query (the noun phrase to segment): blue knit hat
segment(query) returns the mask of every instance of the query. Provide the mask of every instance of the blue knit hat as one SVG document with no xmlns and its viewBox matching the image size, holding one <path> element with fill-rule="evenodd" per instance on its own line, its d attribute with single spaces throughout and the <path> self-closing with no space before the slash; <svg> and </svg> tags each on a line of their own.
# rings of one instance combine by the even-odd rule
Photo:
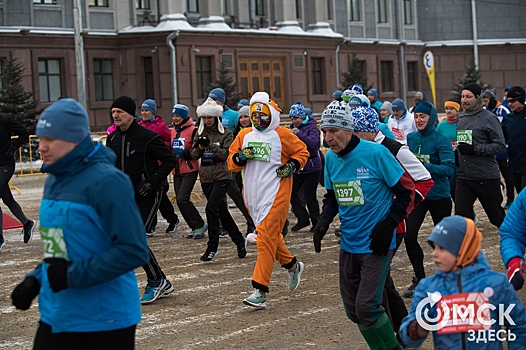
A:
<svg viewBox="0 0 526 350">
<path fill-rule="evenodd" d="M 399 98 L 396 98 L 392 103 L 392 109 L 393 111 L 400 110 L 404 111 L 406 108 L 406 106 L 403 100 Z"/>
<path fill-rule="evenodd" d="M 378 98 L 378 91 L 375 89 L 374 88 L 370 89 L 367 93 L 367 95 L 371 95 L 374 96 L 375 100 L 379 99 Z"/>
<path fill-rule="evenodd" d="M 303 105 L 298 101 L 297 103 L 291 106 L 289 113 L 289 117 L 294 117 L 302 119 L 305 119 L 306 117 L 305 109 Z"/>
<path fill-rule="evenodd" d="M 155 115 L 156 115 L 157 110 L 157 106 L 155 101 L 151 99 L 146 99 L 141 106 L 140 110 L 147 110 L 151 112 Z"/>
<path fill-rule="evenodd" d="M 36 135 L 53 138 L 65 141 L 79 143 L 89 136 L 89 119 L 86 111 L 78 102 L 70 98 L 64 98 L 57 101 L 50 106 L 42 113 L 36 126 Z"/>
<path fill-rule="evenodd" d="M 240 100 L 237 106 L 238 111 L 241 107 L 246 106 L 250 106 L 250 104 L 248 100 L 247 99 L 244 99 Z"/>
<path fill-rule="evenodd" d="M 372 108 L 368 107 L 358 107 L 353 110 L 351 114 L 353 118 L 354 124 L 354 131 L 373 132 L 377 132 L 379 129 L 379 119 L 377 114 Z"/>
<path fill-rule="evenodd" d="M 313 113 L 311 109 L 309 108 L 305 108 L 305 113 L 310 119 L 313 115 Z"/>
<path fill-rule="evenodd" d="M 348 103 L 350 107 L 358 107 L 362 106 L 362 101 L 359 97 L 355 95 L 356 96 L 351 97 Z"/>
<path fill-rule="evenodd" d="M 361 84 L 355 83 L 356 84 L 352 84 L 348 89 L 355 92 L 355 94 L 362 94 L 364 93 L 363 88 Z"/>
<path fill-rule="evenodd" d="M 221 88 L 216 88 L 212 90 L 208 93 L 210 94 L 207 96 L 214 100 L 220 101 L 223 105 L 225 103 L 226 97 L 225 91 Z"/>
<path fill-rule="evenodd" d="M 175 114 L 181 117 L 186 121 L 188 119 L 189 109 L 186 105 L 179 104 L 175 104 L 173 108 L 171 113 L 172 115 Z"/>
<path fill-rule="evenodd" d="M 433 105 L 430 103 L 426 101 L 422 101 L 416 106 L 413 112 L 414 113 L 421 113 L 431 116 Z"/>
<path fill-rule="evenodd" d="M 338 99 L 342 97 L 342 93 L 344 93 L 340 90 L 336 90 L 332 95 L 332 96 L 334 99 Z"/>
<path fill-rule="evenodd" d="M 454 215 L 445 218 L 434 227 L 427 241 L 434 249 L 434 243 L 436 243 L 449 252 L 454 255 L 457 256 L 465 236 L 467 227 L 465 218 L 458 215 Z"/>
</svg>

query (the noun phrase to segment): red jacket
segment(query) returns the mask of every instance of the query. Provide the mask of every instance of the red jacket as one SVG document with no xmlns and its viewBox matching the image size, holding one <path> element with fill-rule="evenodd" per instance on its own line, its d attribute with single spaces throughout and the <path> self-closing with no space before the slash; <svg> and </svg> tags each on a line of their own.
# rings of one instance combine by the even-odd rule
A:
<svg viewBox="0 0 526 350">
<path fill-rule="evenodd" d="M 171 133 L 171 146 L 172 150 L 175 147 L 179 148 L 183 147 L 184 158 L 178 158 L 176 166 L 173 172 L 174 175 L 181 175 L 197 171 L 199 171 L 199 161 L 191 158 L 189 152 L 192 147 L 193 138 L 196 128 L 192 119 L 188 117 L 188 120 L 180 126 L 172 128 Z"/>
<path fill-rule="evenodd" d="M 155 132 L 160 135 L 163 141 L 171 148 L 171 139 L 170 130 L 166 124 L 161 116 L 156 115 L 154 119 L 151 121 L 140 120 L 139 124 Z"/>
</svg>

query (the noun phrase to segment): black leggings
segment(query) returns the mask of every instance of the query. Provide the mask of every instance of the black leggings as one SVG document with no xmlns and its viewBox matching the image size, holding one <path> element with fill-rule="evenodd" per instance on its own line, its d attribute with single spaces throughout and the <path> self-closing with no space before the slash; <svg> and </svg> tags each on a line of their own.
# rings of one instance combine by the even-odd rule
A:
<svg viewBox="0 0 526 350">
<path fill-rule="evenodd" d="M 452 202 L 450 197 L 438 200 L 429 200 L 427 199 L 420 203 L 410 214 L 406 220 L 406 228 L 407 230 L 404 236 L 404 240 L 406 247 L 407 254 L 412 265 L 415 275 L 419 280 L 425 277 L 425 271 L 423 263 L 424 258 L 424 254 L 418 242 L 418 233 L 428 211 L 431 213 L 432 218 L 434 225 L 438 224 L 444 217 L 451 216 L 452 206 Z"/>
<path fill-rule="evenodd" d="M 0 197 L 4 203 L 10 210 L 13 214 L 21 223 L 25 225 L 29 220 L 24 214 L 19 204 L 15 200 L 9 187 L 9 182 L 13 174 L 14 174 L 15 166 L 14 164 L 12 165 L 4 165 L 0 166 Z M 0 236 L 2 233 L 3 222 L 2 217 L 2 211 L 0 207 Z"/>
<path fill-rule="evenodd" d="M 109 331 L 87 332 L 74 332 L 52 333 L 49 325 L 40 321 L 35 338 L 33 350 L 53 350 L 57 349 L 64 350 L 85 350 L 98 349 L 102 350 L 106 349 L 110 350 L 134 350 L 136 325 L 126 328 Z"/>
</svg>

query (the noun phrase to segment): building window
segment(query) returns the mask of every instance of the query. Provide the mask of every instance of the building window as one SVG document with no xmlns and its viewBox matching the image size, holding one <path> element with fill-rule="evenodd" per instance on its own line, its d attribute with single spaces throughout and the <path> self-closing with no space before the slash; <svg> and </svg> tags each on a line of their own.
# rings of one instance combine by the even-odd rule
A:
<svg viewBox="0 0 526 350">
<path fill-rule="evenodd" d="M 186 0 L 185 4 L 186 6 L 186 12 L 195 13 L 199 13 L 199 7 L 198 0 Z"/>
<path fill-rule="evenodd" d="M 361 9 L 360 4 L 361 0 L 351 0 L 350 5 L 350 21 L 361 21 Z"/>
<path fill-rule="evenodd" d="M 150 0 L 136 0 L 136 8 L 139 9 L 150 9 Z"/>
<path fill-rule="evenodd" d="M 211 57 L 202 57 L 196 56 L 196 71 L 197 93 L 197 99 L 203 99 L 207 97 L 207 91 L 212 81 L 212 69 L 211 65 L 212 59 Z"/>
<path fill-rule="evenodd" d="M 387 0 L 378 0 L 378 23 L 388 23 Z"/>
<path fill-rule="evenodd" d="M 319 95 L 324 94 L 323 79 L 323 66 L 324 58 L 311 58 L 311 62 L 312 66 L 311 68 L 312 78 L 312 88 L 313 86 L 312 94 L 315 95 Z"/>
<path fill-rule="evenodd" d="M 255 15 L 258 16 L 265 16 L 264 0 L 255 0 Z"/>
<path fill-rule="evenodd" d="M 154 92 L 154 81 L 153 62 L 152 57 L 144 57 L 144 67 L 145 89 L 145 94 L 146 94 L 145 98 L 148 99 L 155 99 Z"/>
<path fill-rule="evenodd" d="M 295 54 L 293 55 L 294 61 L 294 68 L 304 68 L 304 55 L 302 54 Z"/>
<path fill-rule="evenodd" d="M 409 91 L 417 91 L 417 62 L 415 61 L 408 61 L 407 64 L 407 87 Z"/>
<path fill-rule="evenodd" d="M 295 3 L 296 17 L 297 19 L 301 19 L 302 18 L 301 13 L 301 0 L 296 0 Z"/>
<path fill-rule="evenodd" d="M 94 7 L 108 7 L 108 0 L 89 0 L 89 6 Z"/>
<path fill-rule="evenodd" d="M 94 76 L 95 98 L 96 101 L 110 101 L 114 99 L 113 74 L 113 61 L 108 59 L 102 60 L 95 59 L 94 62 Z"/>
<path fill-rule="evenodd" d="M 333 20 L 333 0 L 328 0 L 327 3 L 327 20 Z"/>
<path fill-rule="evenodd" d="M 234 67 L 233 62 L 233 54 L 222 54 L 221 57 L 221 61 L 225 69 L 226 68 L 232 68 Z"/>
<path fill-rule="evenodd" d="M 223 16 L 228 15 L 228 13 L 227 0 L 222 0 L 221 3 L 221 12 Z"/>
<path fill-rule="evenodd" d="M 40 99 L 41 102 L 53 102 L 57 100 L 61 95 L 61 86 L 60 65 L 60 61 L 57 59 L 39 59 L 38 62 L 39 77 Z"/>
<path fill-rule="evenodd" d="M 33 3 L 36 4 L 56 4 L 56 0 L 33 0 Z"/>
<path fill-rule="evenodd" d="M 2 95 L 1 91 L 3 87 L 3 86 L 2 75 L 3 77 L 2 70 L 3 72 L 4 60 L 2 59 L 0 59 L 0 98 Z"/>
<path fill-rule="evenodd" d="M 381 61 L 381 87 L 383 92 L 392 92 L 394 87 L 393 66 L 393 61 Z"/>
<path fill-rule="evenodd" d="M 406 25 L 410 25 L 414 24 L 413 21 L 413 13 L 412 0 L 405 0 L 403 1 L 404 11 L 404 24 Z"/>
</svg>

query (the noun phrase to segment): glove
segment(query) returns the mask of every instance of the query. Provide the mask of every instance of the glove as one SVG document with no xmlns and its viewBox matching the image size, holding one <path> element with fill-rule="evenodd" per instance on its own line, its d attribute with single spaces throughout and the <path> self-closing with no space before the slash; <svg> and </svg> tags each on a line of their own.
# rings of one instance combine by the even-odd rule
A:
<svg viewBox="0 0 526 350">
<path fill-rule="evenodd" d="M 175 156 L 179 159 L 180 158 L 184 158 L 184 154 L 183 150 L 179 148 L 175 148 L 174 151 Z"/>
<path fill-rule="evenodd" d="M 385 219 L 377 224 L 370 235 L 371 242 L 369 247 L 375 255 L 387 255 L 389 250 L 390 245 L 393 237 L 394 231 L 398 224 L 395 219 L 388 215 Z"/>
<path fill-rule="evenodd" d="M 299 131 L 299 129 L 297 128 L 292 128 L 291 131 L 296 135 Z"/>
<path fill-rule="evenodd" d="M 138 194 L 144 197 L 145 197 L 152 193 L 154 189 L 153 184 L 146 180 L 144 180 L 137 186 Z"/>
<path fill-rule="evenodd" d="M 29 276 L 24 279 L 24 281 L 17 285 L 13 291 L 11 297 L 13 306 L 20 310 L 28 310 L 30 307 L 33 300 L 39 293 L 40 289 L 40 285 L 37 279 L 33 276 Z"/>
<path fill-rule="evenodd" d="M 292 162 L 290 161 L 285 164 L 281 166 L 276 170 L 277 174 L 278 177 L 283 178 L 287 178 L 291 176 L 294 172 L 296 169 L 296 165 Z"/>
<path fill-rule="evenodd" d="M 322 216 L 324 217 L 319 218 L 318 222 L 314 228 L 313 233 L 313 239 L 315 251 L 316 253 L 320 253 L 321 251 L 321 242 L 323 238 L 328 230 L 330 223 L 330 221 L 328 217 Z"/>
<path fill-rule="evenodd" d="M 462 143 L 457 143 L 457 148 L 463 156 L 464 155 L 474 155 L 476 154 L 474 145 L 461 142 Z"/>
<path fill-rule="evenodd" d="M 14 156 L 17 149 L 15 146 L 11 145 L 7 150 L 4 157 L 8 160 L 14 160 L 15 158 Z"/>
<path fill-rule="evenodd" d="M 47 272 L 50 285 L 52 291 L 56 293 L 62 290 L 67 288 L 67 275 L 68 269 L 72 262 L 62 258 L 47 258 L 43 261 L 48 264 Z"/>
<path fill-rule="evenodd" d="M 202 147 L 207 147 L 210 143 L 210 141 L 207 136 L 203 136 L 198 138 L 198 144 L 204 146 Z"/>
<path fill-rule="evenodd" d="M 245 147 L 245 148 L 235 154 L 234 153 L 233 160 L 237 165 L 245 165 L 247 161 L 247 160 L 255 158 L 254 157 L 255 152 L 253 147 Z"/>
<path fill-rule="evenodd" d="M 524 272 L 526 269 L 526 264 L 524 264 L 521 258 L 515 257 L 509 261 L 508 266 L 508 280 L 513 286 L 515 290 L 519 290 L 523 287 L 524 281 Z"/>
</svg>

